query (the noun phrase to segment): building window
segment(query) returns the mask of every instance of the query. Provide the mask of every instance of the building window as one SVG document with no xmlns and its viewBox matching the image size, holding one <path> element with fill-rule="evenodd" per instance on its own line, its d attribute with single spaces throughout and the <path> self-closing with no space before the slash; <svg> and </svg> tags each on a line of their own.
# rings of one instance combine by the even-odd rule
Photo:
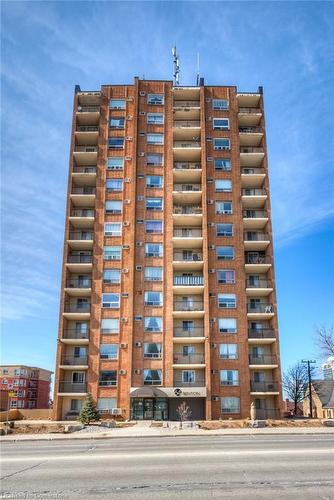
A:
<svg viewBox="0 0 334 500">
<path fill-rule="evenodd" d="M 214 164 L 215 170 L 222 171 L 231 171 L 231 160 L 229 159 L 216 158 L 215 160 L 214 158 Z"/>
<path fill-rule="evenodd" d="M 17 408 L 17 402 L 18 404 L 17 400 L 13 400 L 13 398 L 10 402 L 10 407 L 13 408 Z"/>
<path fill-rule="evenodd" d="M 151 176 L 146 176 L 146 187 L 149 188 L 162 188 L 163 186 L 163 177 L 158 175 L 149 175 Z"/>
<path fill-rule="evenodd" d="M 112 109 L 125 109 L 126 105 L 126 103 L 125 99 L 110 99 L 109 104 L 109 108 Z"/>
<path fill-rule="evenodd" d="M 107 200 L 105 204 L 107 214 L 113 214 L 113 215 L 122 213 L 122 201 L 114 200 Z"/>
<path fill-rule="evenodd" d="M 232 181 L 230 180 L 220 179 L 216 179 L 215 182 L 215 191 L 218 192 L 231 192 L 232 190 Z"/>
<path fill-rule="evenodd" d="M 162 344 L 160 343 L 144 343 L 144 358 L 161 358 L 162 346 Z"/>
<path fill-rule="evenodd" d="M 144 300 L 145 306 L 158 306 L 158 307 L 162 306 L 162 292 L 148 291 L 146 291 L 144 295 Z"/>
<path fill-rule="evenodd" d="M 7 375 L 9 373 L 7 368 L 3 368 L 2 370 L 2 374 L 5 375 Z"/>
<path fill-rule="evenodd" d="M 147 332 L 162 332 L 162 318 L 160 317 L 145 317 L 144 320 L 144 331 Z"/>
<path fill-rule="evenodd" d="M 164 103 L 164 98 L 163 94 L 148 94 L 147 97 L 147 104 L 154 105 L 163 105 Z"/>
<path fill-rule="evenodd" d="M 163 209 L 163 200 L 162 198 L 154 197 L 149 197 L 151 198 L 146 198 L 146 209 L 149 210 L 162 211 Z"/>
<path fill-rule="evenodd" d="M 123 190 L 123 180 L 121 179 L 116 178 L 114 179 L 107 179 L 106 182 L 106 186 L 107 192 L 119 192 Z"/>
<path fill-rule="evenodd" d="M 79 413 L 81 410 L 82 405 L 83 401 L 78 399 L 71 399 L 70 406 L 70 411 L 74 413 Z"/>
<path fill-rule="evenodd" d="M 228 214 L 232 214 L 232 202 L 228 201 L 223 201 L 225 202 L 216 202 L 216 214 L 219 215 Z"/>
<path fill-rule="evenodd" d="M 212 102 L 212 106 L 213 110 L 228 110 L 229 108 L 229 101 L 225 99 L 213 99 Z"/>
<path fill-rule="evenodd" d="M 225 118 L 214 118 L 213 121 L 213 129 L 216 130 L 229 130 L 229 119 Z"/>
<path fill-rule="evenodd" d="M 220 344 L 220 358 L 225 359 L 230 359 L 234 360 L 238 358 L 238 353 L 237 344 Z"/>
<path fill-rule="evenodd" d="M 108 160 L 108 170 L 123 170 L 124 164 L 124 159 L 121 157 L 109 157 Z"/>
<path fill-rule="evenodd" d="M 147 144 L 154 145 L 163 145 L 164 138 L 163 134 L 157 133 L 151 133 L 147 134 Z"/>
<path fill-rule="evenodd" d="M 162 234 L 163 230 L 163 225 L 162 221 L 158 220 L 151 220 L 145 222 L 145 229 L 146 233 L 157 234 Z"/>
<path fill-rule="evenodd" d="M 193 370 L 182 370 L 182 383 L 186 384 L 190 384 L 195 383 L 195 371 Z"/>
<path fill-rule="evenodd" d="M 233 270 L 219 270 L 217 271 L 217 275 L 218 283 L 221 284 L 235 284 L 235 271 Z"/>
<path fill-rule="evenodd" d="M 102 371 L 100 372 L 99 383 L 100 386 L 116 386 L 117 384 L 117 370 L 112 370 L 108 371 Z"/>
<path fill-rule="evenodd" d="M 124 129 L 125 119 L 122 117 L 114 117 L 110 119 L 110 128 L 115 129 Z"/>
<path fill-rule="evenodd" d="M 216 223 L 216 234 L 218 238 L 218 236 L 227 237 L 232 237 L 233 235 L 233 224 Z"/>
<path fill-rule="evenodd" d="M 236 308 L 236 295 L 234 294 L 218 294 L 218 307 L 221 308 Z"/>
<path fill-rule="evenodd" d="M 106 334 L 115 334 L 119 333 L 119 319 L 117 318 L 107 318 L 101 320 L 101 333 Z"/>
<path fill-rule="evenodd" d="M 111 149 L 123 149 L 124 147 L 124 138 L 122 137 L 114 137 L 108 139 L 108 147 Z"/>
<path fill-rule="evenodd" d="M 160 243 L 147 243 L 145 246 L 145 257 L 163 257 L 163 245 Z"/>
<path fill-rule="evenodd" d="M 222 413 L 240 413 L 240 398 L 236 397 L 222 397 L 221 400 L 221 409 Z"/>
<path fill-rule="evenodd" d="M 226 386 L 238 386 L 239 384 L 239 374 L 238 370 L 221 370 L 220 373 L 220 381 L 221 385 Z"/>
<path fill-rule="evenodd" d="M 121 274 L 120 269 L 105 269 L 103 272 L 103 283 L 106 284 L 119 284 L 121 279 Z"/>
<path fill-rule="evenodd" d="M 112 308 L 112 309 L 121 307 L 120 306 L 120 294 L 118 293 L 106 293 L 102 294 L 102 307 L 105 308 Z"/>
<path fill-rule="evenodd" d="M 220 246 L 216 248 L 216 256 L 218 260 L 233 260 L 234 258 L 234 247 L 230 246 Z"/>
<path fill-rule="evenodd" d="M 104 247 L 104 259 L 107 260 L 120 260 L 121 258 L 121 246 L 106 246 L 108 247 Z"/>
<path fill-rule="evenodd" d="M 162 267 L 145 267 L 144 273 L 144 277 L 145 281 L 162 281 L 163 272 L 162 271 Z"/>
<path fill-rule="evenodd" d="M 144 370 L 144 385 L 162 385 L 162 370 L 151 370 L 148 369 Z"/>
<path fill-rule="evenodd" d="M 117 399 L 115 398 L 98 398 L 97 401 L 97 407 L 98 411 L 102 414 L 106 413 L 110 413 L 113 409 L 117 407 Z"/>
<path fill-rule="evenodd" d="M 163 164 L 163 155 L 159 153 L 147 153 L 147 166 L 162 166 Z"/>
<path fill-rule="evenodd" d="M 105 223 L 104 228 L 104 235 L 108 237 L 115 236 L 121 236 L 122 232 L 122 224 L 120 223 Z"/>
<path fill-rule="evenodd" d="M 100 359 L 118 359 L 118 344 L 101 344 L 100 347 Z"/>
<path fill-rule="evenodd" d="M 230 140 L 227 138 L 216 138 L 218 139 L 214 139 L 214 150 L 230 150 Z"/>
<path fill-rule="evenodd" d="M 164 122 L 164 117 L 163 113 L 147 113 L 147 123 L 149 124 L 158 125 L 162 125 Z"/>
</svg>

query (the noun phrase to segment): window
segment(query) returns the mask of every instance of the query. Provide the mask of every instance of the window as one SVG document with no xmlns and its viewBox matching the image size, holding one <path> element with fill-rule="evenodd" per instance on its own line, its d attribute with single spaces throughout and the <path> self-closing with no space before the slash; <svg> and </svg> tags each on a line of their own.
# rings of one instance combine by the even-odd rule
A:
<svg viewBox="0 0 334 500">
<path fill-rule="evenodd" d="M 148 133 L 147 136 L 147 144 L 156 145 L 163 145 L 163 142 L 164 138 L 163 134 L 155 133 Z"/>
<path fill-rule="evenodd" d="M 150 166 L 162 166 L 163 164 L 163 155 L 159 153 L 147 153 L 147 165 Z"/>
<path fill-rule="evenodd" d="M 119 284 L 120 282 L 121 274 L 120 269 L 105 269 L 103 272 L 103 283 L 108 284 Z"/>
<path fill-rule="evenodd" d="M 229 108 L 229 101 L 225 99 L 213 99 L 212 102 L 212 106 L 213 110 L 228 110 Z"/>
<path fill-rule="evenodd" d="M 117 318 L 109 318 L 107 319 L 102 319 L 101 322 L 101 333 L 112 334 L 120 333 L 119 332 L 119 319 Z"/>
<path fill-rule="evenodd" d="M 195 347 L 190 345 L 187 345 L 182 347 L 182 355 L 188 357 L 186 356 L 191 356 L 195 354 Z"/>
<path fill-rule="evenodd" d="M 158 220 L 152 220 L 150 221 L 146 221 L 145 224 L 145 229 L 146 233 L 158 234 L 162 234 L 163 230 L 163 225 L 162 221 Z"/>
<path fill-rule="evenodd" d="M 161 358 L 161 354 L 162 344 L 160 343 L 144 343 L 144 358 Z"/>
<path fill-rule="evenodd" d="M 147 113 L 147 123 L 150 124 L 160 125 L 164 123 L 164 117 L 163 113 Z"/>
<path fill-rule="evenodd" d="M 110 109 L 125 109 L 126 105 L 126 103 L 125 99 L 110 99 L 109 104 Z"/>
<path fill-rule="evenodd" d="M 122 201 L 114 200 L 107 200 L 105 204 L 107 214 L 121 214 L 122 212 Z"/>
<path fill-rule="evenodd" d="M 19 380 L 18 379 L 14 379 L 13 382 L 13 384 L 14 386 L 19 385 Z"/>
<path fill-rule="evenodd" d="M 72 372 L 72 383 L 83 384 L 85 381 L 85 373 L 83 372 Z"/>
<path fill-rule="evenodd" d="M 236 295 L 234 294 L 218 294 L 218 307 L 221 308 L 236 308 Z"/>
<path fill-rule="evenodd" d="M 2 380 L 2 384 L 5 385 L 9 384 L 8 383 L 8 379 L 3 378 L 5 379 Z"/>
<path fill-rule="evenodd" d="M 118 357 L 118 344 L 101 344 L 100 347 L 100 359 L 117 359 Z"/>
<path fill-rule="evenodd" d="M 115 129 L 124 129 L 124 127 L 125 119 L 122 117 L 114 117 L 110 119 L 110 128 Z"/>
<path fill-rule="evenodd" d="M 229 130 L 229 119 L 225 118 L 214 118 L 213 121 L 213 129 L 216 130 Z"/>
<path fill-rule="evenodd" d="M 230 171 L 231 171 L 231 160 L 229 159 L 216 158 L 214 161 L 215 170 Z"/>
<path fill-rule="evenodd" d="M 108 170 L 123 170 L 124 163 L 124 159 L 121 157 L 109 157 L 108 160 Z"/>
<path fill-rule="evenodd" d="M 99 383 L 100 386 L 116 386 L 117 384 L 117 370 L 112 370 L 108 371 L 102 371 L 100 372 Z"/>
<path fill-rule="evenodd" d="M 147 104 L 154 105 L 163 105 L 164 103 L 164 98 L 163 94 L 148 94 L 147 99 Z"/>
<path fill-rule="evenodd" d="M 113 409 L 117 407 L 117 399 L 115 398 L 98 398 L 97 401 L 97 408 L 100 413 L 108 413 Z"/>
<path fill-rule="evenodd" d="M 194 327 L 194 321 L 192 320 L 183 320 L 182 323 L 182 331 L 186 331 L 189 332 L 193 331 Z"/>
<path fill-rule="evenodd" d="M 222 413 L 240 413 L 240 398 L 236 397 L 222 397 L 221 400 L 221 409 Z"/>
<path fill-rule="evenodd" d="M 161 385 L 162 383 L 162 370 L 151 370 L 147 369 L 145 370 L 144 371 L 144 385 Z"/>
<path fill-rule="evenodd" d="M 195 381 L 195 371 L 193 370 L 183 370 L 182 373 L 182 383 L 194 383 Z"/>
<path fill-rule="evenodd" d="M 106 246 L 108 247 L 104 247 L 104 259 L 107 260 L 120 260 L 121 258 L 121 246 Z"/>
<path fill-rule="evenodd" d="M 226 138 L 216 138 L 218 139 L 214 139 L 214 150 L 230 150 L 230 140 Z"/>
<path fill-rule="evenodd" d="M 149 188 L 162 188 L 163 186 L 163 177 L 158 175 L 153 175 L 149 176 L 146 176 L 146 187 Z"/>
<path fill-rule="evenodd" d="M 145 317 L 144 320 L 144 331 L 147 332 L 162 332 L 162 318 L 160 317 Z"/>
<path fill-rule="evenodd" d="M 121 236 L 122 230 L 122 224 L 120 223 L 105 223 L 104 228 L 104 235 L 109 237 L 110 236 Z"/>
<path fill-rule="evenodd" d="M 216 202 L 216 214 L 220 215 L 225 214 L 232 214 L 232 202 L 228 201 L 223 201 L 225 202 Z"/>
<path fill-rule="evenodd" d="M 121 179 L 115 178 L 117 179 L 107 179 L 106 184 L 107 193 L 108 192 L 115 192 L 122 191 L 123 189 L 123 180 Z"/>
<path fill-rule="evenodd" d="M 232 237 L 233 235 L 233 224 L 216 223 L 216 235 L 219 236 L 228 237 Z"/>
<path fill-rule="evenodd" d="M 146 209 L 149 210 L 161 211 L 163 208 L 163 200 L 162 198 L 154 197 L 149 197 L 151 198 L 146 198 Z"/>
<path fill-rule="evenodd" d="M 218 270 L 217 273 L 217 279 L 219 284 L 235 284 L 235 271 L 233 270 Z"/>
<path fill-rule="evenodd" d="M 8 372 L 8 368 L 3 368 L 2 370 L 2 374 L 5 375 L 6 375 L 10 372 Z"/>
<path fill-rule="evenodd" d="M 220 373 L 220 379 L 221 385 L 225 386 L 229 385 L 230 386 L 238 386 L 239 384 L 239 374 L 238 370 L 221 370 Z"/>
<path fill-rule="evenodd" d="M 144 277 L 145 281 L 162 281 L 162 275 L 163 275 L 162 271 L 162 267 L 145 267 L 144 273 Z"/>
<path fill-rule="evenodd" d="M 122 137 L 114 137 L 108 139 L 108 147 L 111 149 L 123 149 L 124 147 L 124 138 Z"/>
<path fill-rule="evenodd" d="M 162 257 L 163 255 L 163 245 L 160 243 L 147 243 L 145 246 L 145 257 Z"/>
<path fill-rule="evenodd" d="M 14 369 L 14 375 L 16 376 L 20 376 L 20 369 Z"/>
<path fill-rule="evenodd" d="M 144 298 L 145 306 L 162 306 L 162 292 L 148 291 L 146 291 L 144 295 Z"/>
<path fill-rule="evenodd" d="M 220 344 L 220 358 L 225 359 L 237 359 L 238 357 L 238 353 L 237 344 Z"/>
<path fill-rule="evenodd" d="M 120 294 L 118 293 L 106 293 L 102 294 L 102 307 L 105 308 L 119 308 L 120 306 Z"/>
<path fill-rule="evenodd" d="M 216 248 L 216 255 L 218 260 L 233 260 L 234 258 L 234 247 L 230 246 L 220 246 Z"/>
<path fill-rule="evenodd" d="M 83 402 L 83 400 L 75 399 L 71 399 L 70 406 L 70 411 L 72 412 L 79 413 L 81 409 Z"/>
<path fill-rule="evenodd" d="M 216 192 L 231 192 L 232 190 L 232 181 L 230 180 L 219 179 L 215 180 L 215 188 Z"/>
</svg>

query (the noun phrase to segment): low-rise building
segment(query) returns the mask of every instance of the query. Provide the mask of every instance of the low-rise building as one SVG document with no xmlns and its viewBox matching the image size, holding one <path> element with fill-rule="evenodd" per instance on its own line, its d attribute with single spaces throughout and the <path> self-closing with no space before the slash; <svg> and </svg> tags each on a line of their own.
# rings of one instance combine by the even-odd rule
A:
<svg viewBox="0 0 334 500">
<path fill-rule="evenodd" d="M 334 380 L 316 380 L 312 382 L 312 400 L 313 418 L 319 418 L 334 419 Z M 309 393 L 307 390 L 304 401 L 303 406 L 304 416 L 310 416 Z"/>
</svg>

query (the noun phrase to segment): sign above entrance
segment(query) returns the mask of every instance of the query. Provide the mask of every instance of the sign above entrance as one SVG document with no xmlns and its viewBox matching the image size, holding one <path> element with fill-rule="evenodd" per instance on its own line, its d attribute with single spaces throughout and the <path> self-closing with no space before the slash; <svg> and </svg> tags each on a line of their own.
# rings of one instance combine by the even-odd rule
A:
<svg viewBox="0 0 334 500">
<path fill-rule="evenodd" d="M 179 398 L 202 397 L 206 397 L 207 392 L 205 387 L 195 387 L 189 388 L 181 387 L 183 388 L 177 387 L 160 387 L 159 385 L 159 390 L 163 393 L 164 397 L 173 398 L 177 397 Z M 138 390 L 143 388 L 134 388 L 134 387 L 130 389 L 130 397 L 134 397 L 141 396 Z M 136 391 L 136 395 L 132 394 Z M 162 396 L 159 395 L 158 397 Z"/>
</svg>

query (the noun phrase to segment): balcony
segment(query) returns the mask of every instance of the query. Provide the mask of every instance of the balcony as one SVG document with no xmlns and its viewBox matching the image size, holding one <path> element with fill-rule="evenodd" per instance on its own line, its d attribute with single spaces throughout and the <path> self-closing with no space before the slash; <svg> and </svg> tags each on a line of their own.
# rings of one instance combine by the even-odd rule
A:
<svg viewBox="0 0 334 500">
<path fill-rule="evenodd" d="M 179 141 L 192 141 L 195 137 L 199 139 L 201 129 L 200 126 L 200 122 L 196 120 L 175 120 L 173 126 L 173 136 L 174 140 Z"/>
<path fill-rule="evenodd" d="M 259 278 L 261 279 L 247 279 L 246 282 L 246 294 L 249 296 L 267 296 L 274 291 L 273 290 L 272 284 L 270 280 L 263 278 Z"/>
<path fill-rule="evenodd" d="M 90 207 L 94 207 L 95 203 L 95 191 L 96 193 L 95 187 L 89 186 L 82 186 L 78 187 L 73 185 L 70 196 L 73 206 Z"/>
<path fill-rule="evenodd" d="M 86 356 L 78 357 L 66 355 L 61 357 L 60 368 L 63 369 L 88 369 L 88 357 Z"/>
<path fill-rule="evenodd" d="M 83 395 L 87 393 L 87 386 L 85 382 L 83 383 L 60 382 L 59 382 L 59 386 L 58 395 Z"/>
<path fill-rule="evenodd" d="M 76 120 L 78 125 L 81 126 L 91 126 L 98 125 L 100 116 L 100 107 L 98 106 L 89 106 L 83 105 L 85 106 L 78 106 L 76 112 Z"/>
<path fill-rule="evenodd" d="M 185 139 L 184 141 L 180 140 L 182 141 L 174 141 L 173 148 L 201 148 L 201 143 L 199 140 L 195 140 L 191 141 L 191 140 L 186 141 Z"/>
<path fill-rule="evenodd" d="M 173 340 L 175 343 L 184 341 L 184 338 L 191 339 L 196 339 L 193 341 L 201 342 L 204 338 L 204 326 L 195 327 L 197 326 L 195 326 L 191 328 L 184 328 L 181 326 L 174 326 L 173 333 Z"/>
<path fill-rule="evenodd" d="M 244 244 L 245 250 L 264 250 L 269 246 L 270 242 L 270 235 L 267 233 L 256 231 L 246 231 L 248 232 L 244 232 Z"/>
<path fill-rule="evenodd" d="M 195 204 L 190 204 L 186 205 L 173 205 L 173 214 L 174 222 L 178 225 L 197 225 L 197 226 L 201 224 L 202 216 L 202 206 Z"/>
<path fill-rule="evenodd" d="M 272 265 L 272 261 L 271 257 L 264 256 L 260 255 L 258 255 L 254 252 L 255 253 L 247 253 L 246 251 L 245 258 L 245 269 L 247 273 L 255 272 L 260 273 L 267 272 L 270 268 Z"/>
<path fill-rule="evenodd" d="M 261 167 L 253 167 L 251 168 L 242 168 L 241 171 L 241 183 L 242 187 L 248 187 L 246 188 L 257 187 L 261 187 L 263 183 L 266 176 L 265 168 Z"/>
<path fill-rule="evenodd" d="M 243 220 L 244 228 L 257 229 L 263 229 L 266 225 L 268 221 L 268 214 L 266 210 L 258 210 L 246 209 L 248 210 L 243 210 Z"/>
<path fill-rule="evenodd" d="M 188 301 L 182 300 L 174 300 L 173 307 L 173 316 L 183 318 L 202 318 L 204 315 L 204 307 L 203 300 L 196 299 L 196 295 Z"/>
<path fill-rule="evenodd" d="M 191 248 L 198 248 L 202 243 L 203 238 L 202 235 L 202 231 L 201 227 L 195 228 L 174 228 L 173 233 L 173 242 L 174 248 L 182 248 L 186 247 Z"/>
<path fill-rule="evenodd" d="M 263 354 L 265 355 L 260 355 L 256 356 L 252 355 L 249 355 L 249 367 L 252 368 L 270 368 L 277 367 L 277 359 L 275 355 L 273 355 L 267 354 L 269 355 Z"/>
<path fill-rule="evenodd" d="M 251 381 L 251 394 L 272 394 L 279 395 L 279 390 L 278 385 L 275 381 L 257 382 Z"/>
<path fill-rule="evenodd" d="M 238 122 L 240 127 L 250 127 L 259 126 L 262 116 L 262 112 L 261 108 L 257 107 L 249 107 L 239 106 L 238 115 Z"/>
<path fill-rule="evenodd" d="M 180 184 L 178 183 L 173 185 L 173 198 L 175 202 L 182 202 L 186 201 L 192 203 L 197 203 L 201 201 L 202 194 L 201 189 L 202 189 L 201 184 Z"/>
<path fill-rule="evenodd" d="M 188 355 L 183 355 L 183 352 L 174 352 L 173 355 L 173 364 L 174 368 L 176 364 L 178 366 L 180 365 L 184 366 L 193 365 L 193 367 L 204 368 L 205 366 L 205 359 L 204 352 L 200 353 L 196 353 Z"/>
<path fill-rule="evenodd" d="M 90 165 L 97 162 L 97 158 L 98 148 L 99 147 L 87 144 L 85 145 L 76 145 L 74 148 L 73 155 L 77 166 L 84 165 Z"/>
<path fill-rule="evenodd" d="M 99 105 L 101 101 L 101 93 L 98 91 L 79 91 L 77 95 L 78 95 L 78 105 L 81 106 L 99 106 Z"/>
<path fill-rule="evenodd" d="M 183 129 L 184 128 L 189 129 L 197 128 L 195 129 L 200 128 L 200 121 L 198 120 L 174 120 L 173 126 L 177 129 L 179 128 Z"/>
<path fill-rule="evenodd" d="M 89 331 L 81 332 L 74 328 L 68 328 L 63 330 L 61 341 L 66 344 L 85 345 L 89 343 Z"/>
<path fill-rule="evenodd" d="M 263 131 L 262 127 L 239 127 L 239 138 L 240 146 L 252 147 L 256 147 L 260 146 L 263 138 Z"/>
<path fill-rule="evenodd" d="M 76 145 L 82 145 L 97 146 L 98 143 L 99 127 L 94 125 L 93 126 L 89 126 L 85 125 L 87 126 L 77 126 L 75 133 Z"/>
<path fill-rule="evenodd" d="M 91 231 L 70 231 L 67 240 L 68 243 L 70 248 L 76 250 L 83 250 L 92 249 L 93 245 L 93 232 Z"/>
<path fill-rule="evenodd" d="M 68 256 L 66 265 L 68 269 L 72 272 L 84 272 L 91 271 L 92 267 L 93 257 L 91 254 L 74 254 L 70 253 Z"/>
<path fill-rule="evenodd" d="M 176 270 L 190 271 L 193 270 L 199 270 L 203 268 L 203 255 L 201 250 L 187 250 L 185 251 L 173 252 L 173 268 Z"/>
<path fill-rule="evenodd" d="M 249 319 L 257 319 L 264 320 L 272 318 L 274 315 L 274 308 L 272 304 L 267 303 L 263 302 L 264 303 L 254 303 L 256 304 L 248 303 L 247 306 L 247 315 Z"/>
<path fill-rule="evenodd" d="M 282 417 L 281 413 L 279 409 L 256 409 L 256 419 L 261 420 L 273 419 L 273 420 L 277 419 L 281 419 Z"/>
<path fill-rule="evenodd" d="M 173 107 L 174 120 L 177 121 L 181 120 L 184 121 L 199 121 L 200 117 L 200 100 L 174 100 Z"/>
<path fill-rule="evenodd" d="M 174 379 L 173 383 L 174 387 L 183 387 L 192 388 L 201 387 L 205 387 L 205 379 L 203 378 L 199 378 L 195 377 L 197 378 L 193 381 L 191 382 L 186 382 L 179 378 L 174 378 Z"/>
<path fill-rule="evenodd" d="M 71 315 L 79 316 L 78 317 L 78 319 L 82 320 L 89 319 L 90 315 L 91 304 L 88 301 L 87 303 L 65 302 L 64 307 L 64 314 L 66 314 L 66 316 Z M 77 318 L 73 318 L 69 316 L 68 319 L 77 319 Z"/>
<path fill-rule="evenodd" d="M 173 286 L 174 294 L 181 294 L 189 292 L 189 288 L 191 288 L 191 293 L 197 294 L 203 292 L 204 283 L 204 279 L 202 275 L 186 276 L 174 275 L 173 282 Z"/>
<path fill-rule="evenodd" d="M 265 204 L 267 198 L 267 194 L 265 190 L 261 188 L 243 188 L 242 191 L 242 204 L 244 208 L 262 208 Z"/>
<path fill-rule="evenodd" d="M 181 141 L 175 140 L 173 146 L 173 151 L 174 159 L 177 163 L 186 162 L 192 162 L 199 163 L 201 156 L 201 143 L 199 137 L 194 140 L 185 140 Z"/>
<path fill-rule="evenodd" d="M 241 167 L 257 167 L 261 166 L 262 161 L 264 157 L 264 149 L 261 147 L 240 147 L 240 163 Z"/>
<path fill-rule="evenodd" d="M 95 212 L 93 209 L 85 208 L 79 209 L 81 208 L 74 208 L 70 210 L 70 215 L 69 219 L 71 223 L 74 228 L 93 228 L 94 224 Z"/>
<path fill-rule="evenodd" d="M 190 162 L 185 161 L 181 162 L 174 162 L 173 177 L 175 182 L 200 182 L 201 178 L 202 170 L 201 163 L 197 162 Z"/>
<path fill-rule="evenodd" d="M 81 279 L 73 278 L 67 280 L 65 286 L 65 291 L 68 295 L 75 296 L 89 296 L 91 292 L 91 279 L 89 278 Z"/>
<path fill-rule="evenodd" d="M 274 329 L 268 327 L 264 327 L 260 329 L 251 329 L 253 328 L 248 329 L 248 339 L 249 343 L 258 344 L 268 344 L 272 343 L 276 341 Z"/>
</svg>

